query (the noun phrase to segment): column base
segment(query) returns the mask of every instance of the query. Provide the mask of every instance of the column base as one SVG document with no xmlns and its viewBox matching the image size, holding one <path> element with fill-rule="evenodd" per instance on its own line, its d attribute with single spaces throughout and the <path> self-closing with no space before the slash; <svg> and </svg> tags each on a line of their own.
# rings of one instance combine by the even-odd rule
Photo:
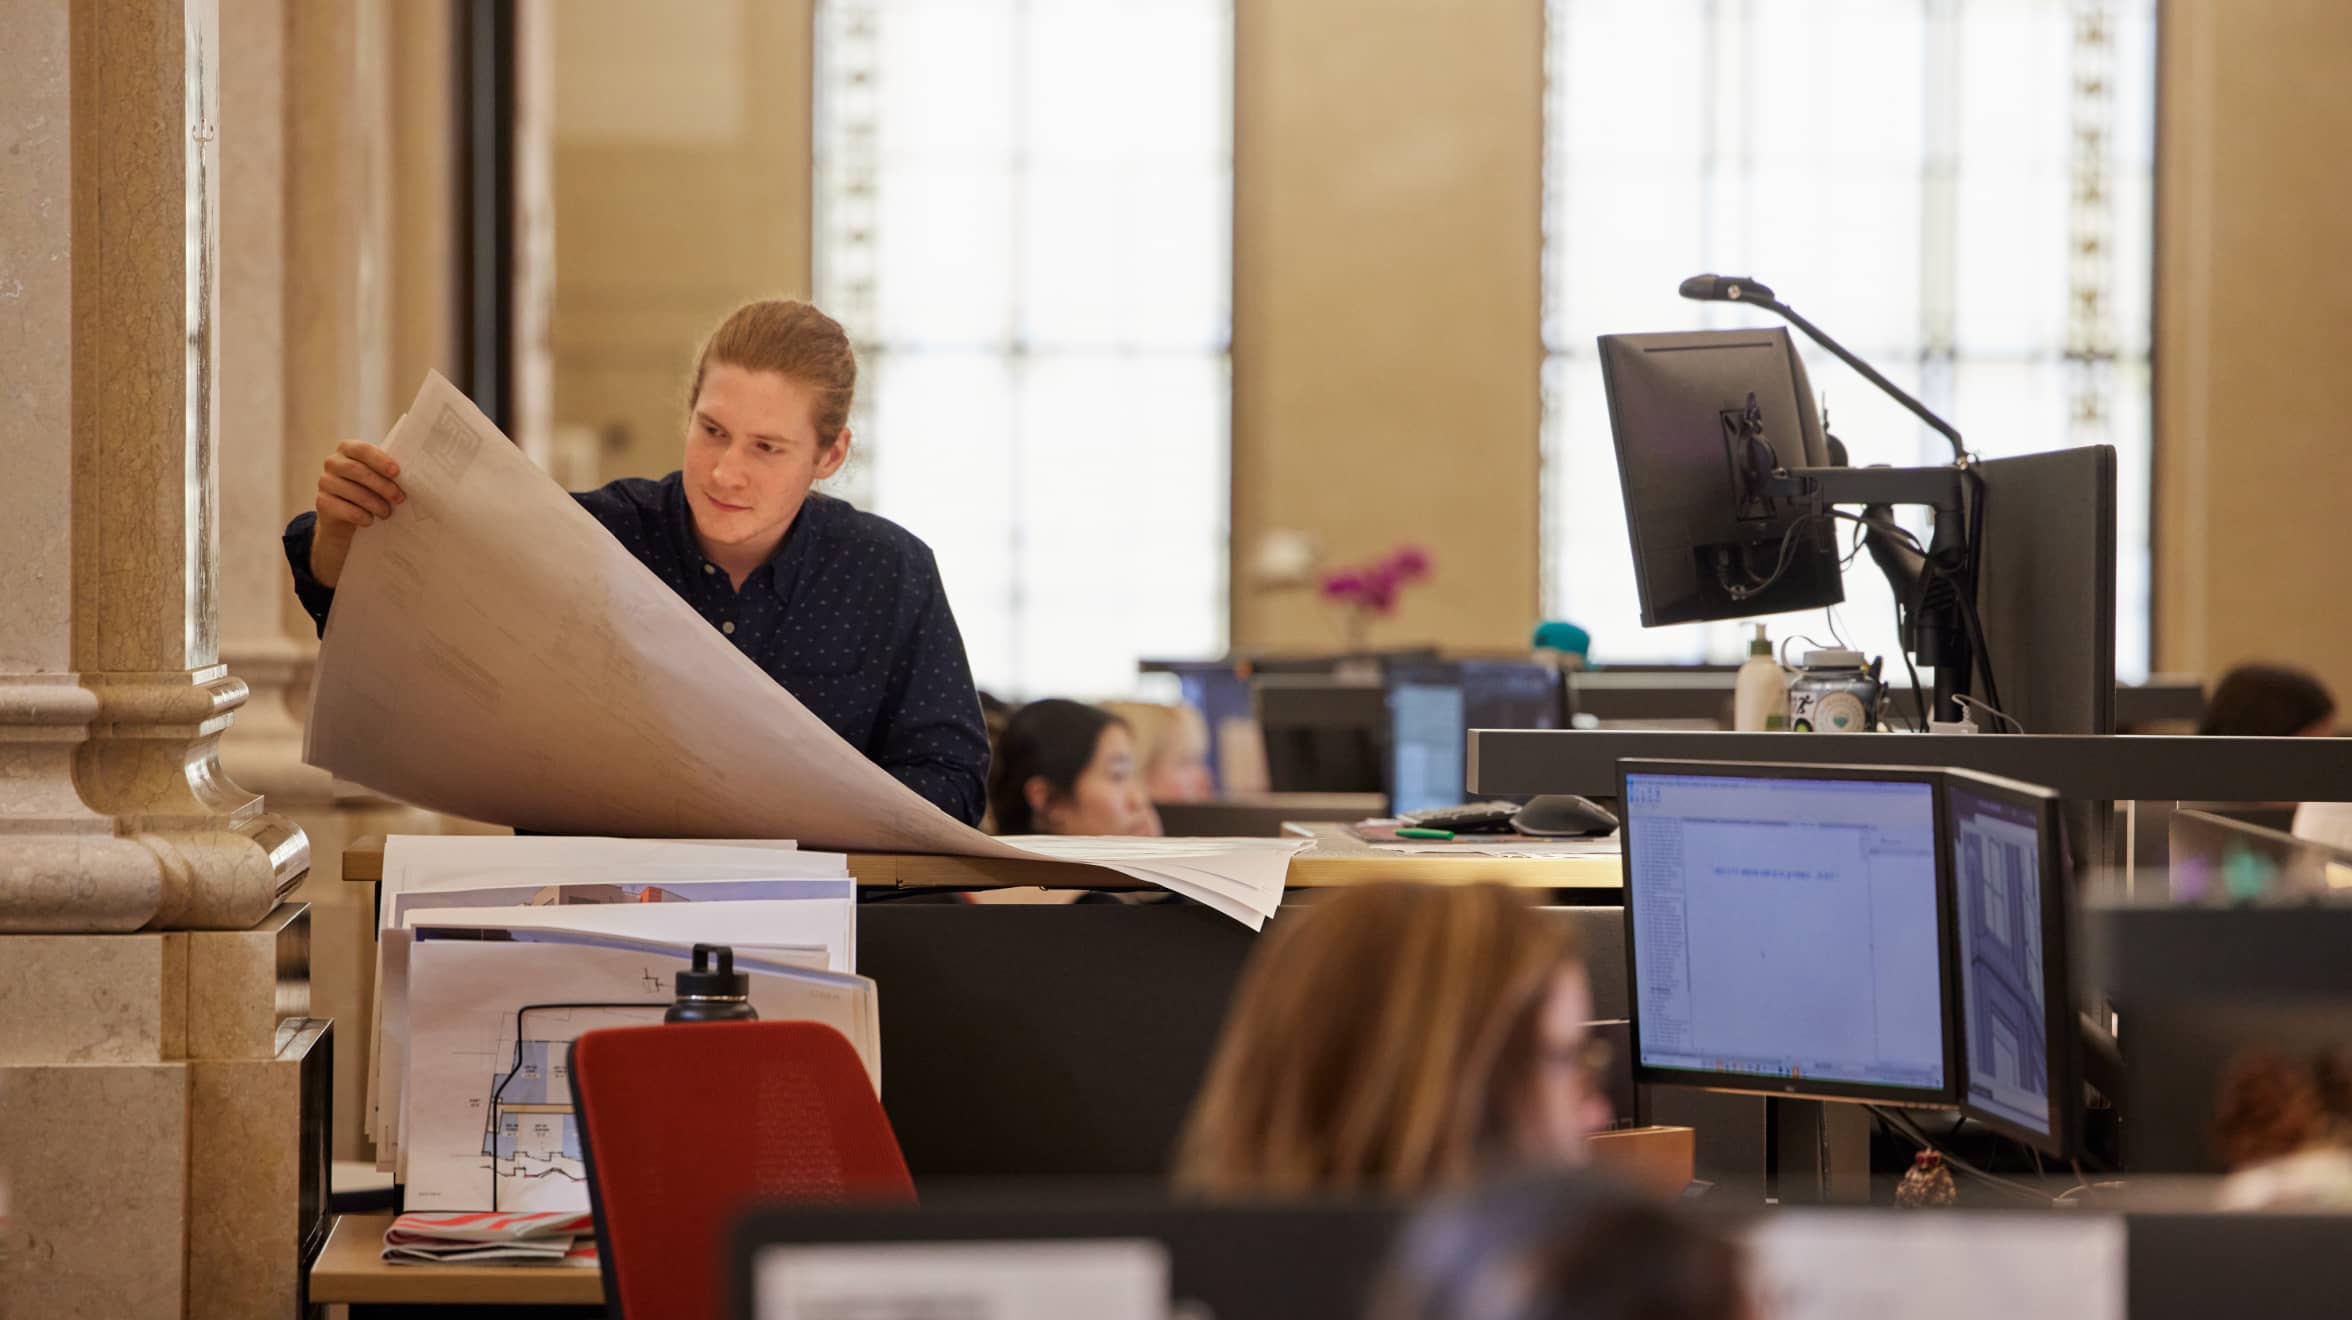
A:
<svg viewBox="0 0 2352 1320">
<path fill-rule="evenodd" d="M 203 670 L 154 673 L 0 675 L 0 878 L 0 932 L 132 931 L 142 929 L 246 929 L 263 919 L 309 868 L 309 840 L 291 820 L 265 811 L 261 799 L 241 789 L 220 770 L 216 742 L 246 698 L 245 684 L 213 665 Z"/>
</svg>

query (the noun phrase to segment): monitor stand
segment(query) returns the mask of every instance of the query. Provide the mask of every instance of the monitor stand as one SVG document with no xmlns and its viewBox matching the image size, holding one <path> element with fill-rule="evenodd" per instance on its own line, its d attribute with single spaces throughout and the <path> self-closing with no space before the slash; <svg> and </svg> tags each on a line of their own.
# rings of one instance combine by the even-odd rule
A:
<svg viewBox="0 0 2352 1320">
<path fill-rule="evenodd" d="M 1870 1200 L 1869 1112 L 1860 1104 L 1765 1096 L 1764 1101 L 1765 1202 L 1769 1205 L 1867 1205 Z"/>
</svg>

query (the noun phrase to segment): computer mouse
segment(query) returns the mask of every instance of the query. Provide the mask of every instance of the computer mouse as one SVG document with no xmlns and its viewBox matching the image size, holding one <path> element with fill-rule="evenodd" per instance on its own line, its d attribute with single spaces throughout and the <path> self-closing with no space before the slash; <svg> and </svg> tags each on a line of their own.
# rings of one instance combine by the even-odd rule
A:
<svg viewBox="0 0 2352 1320">
<path fill-rule="evenodd" d="M 1513 827 L 1522 834 L 1541 837 L 1590 836 L 1607 835 L 1620 827 L 1616 815 L 1580 796 L 1565 794 L 1536 795 L 1512 817 Z"/>
</svg>

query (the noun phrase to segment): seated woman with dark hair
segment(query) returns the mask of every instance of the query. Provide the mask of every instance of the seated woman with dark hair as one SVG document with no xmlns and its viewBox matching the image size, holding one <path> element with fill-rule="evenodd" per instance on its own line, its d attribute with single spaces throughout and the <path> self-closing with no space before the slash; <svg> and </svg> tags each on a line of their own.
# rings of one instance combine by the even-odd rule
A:
<svg viewBox="0 0 2352 1320">
<path fill-rule="evenodd" d="M 1744 1320 L 1755 1313 L 1742 1250 L 1688 1214 L 1599 1177 L 1555 1172 L 1500 1182 L 1432 1204 L 1413 1220 L 1394 1250 L 1369 1312 L 1371 1320 Z"/>
<path fill-rule="evenodd" d="M 2210 693 L 2198 730 L 2200 736 L 2323 737 L 2337 734 L 2337 706 L 2332 693 L 2317 677 L 2299 668 L 2265 664 L 2241 664 L 2226 671 Z M 2297 806 L 2290 825 L 2294 834 L 2341 849 L 2352 850 L 2352 804 L 2310 800 Z"/>
<path fill-rule="evenodd" d="M 998 741 L 988 780 L 988 803 L 999 834 L 1156 835 L 1161 833 L 1137 768 L 1132 738 L 1125 722 L 1096 707 L 1064 699 L 1046 699 L 1024 705 L 1011 714 Z"/>
<path fill-rule="evenodd" d="M 2326 736 L 2335 733 L 2336 703 L 2330 691 L 2315 677 L 2302 669 L 2262 664 L 2247 664 L 2234 667 L 2222 675 L 2207 701 L 2198 732 L 2206 736 L 2303 737 Z"/>
</svg>

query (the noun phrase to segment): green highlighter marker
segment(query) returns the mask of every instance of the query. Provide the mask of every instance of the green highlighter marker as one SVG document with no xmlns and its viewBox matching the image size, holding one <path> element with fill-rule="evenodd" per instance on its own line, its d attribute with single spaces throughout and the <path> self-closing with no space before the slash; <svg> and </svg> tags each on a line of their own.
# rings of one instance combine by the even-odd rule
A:
<svg viewBox="0 0 2352 1320">
<path fill-rule="evenodd" d="M 1449 830 L 1414 827 L 1402 827 L 1395 830 L 1398 838 L 1452 841 L 1455 837 L 1455 833 Z"/>
</svg>

